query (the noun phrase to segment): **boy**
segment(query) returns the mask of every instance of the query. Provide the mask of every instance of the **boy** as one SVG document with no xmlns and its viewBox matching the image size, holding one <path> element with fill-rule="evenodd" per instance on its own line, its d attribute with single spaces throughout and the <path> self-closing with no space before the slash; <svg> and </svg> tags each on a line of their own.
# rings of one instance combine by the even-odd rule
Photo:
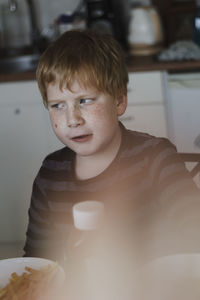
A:
<svg viewBox="0 0 200 300">
<path fill-rule="evenodd" d="M 111 213 L 119 227 L 129 219 L 141 239 L 141 243 L 145 242 L 150 256 L 153 251 L 165 254 L 176 251 L 188 251 L 199 250 L 199 243 L 192 243 L 197 240 L 193 229 L 198 227 L 200 210 L 199 195 L 195 186 L 178 155 L 175 148 L 167 139 L 154 137 L 147 134 L 127 130 L 117 119 L 125 112 L 127 103 L 127 91 L 128 75 L 123 53 L 117 42 L 110 36 L 98 35 L 89 31 L 68 31 L 49 46 L 42 56 L 37 71 L 37 80 L 44 103 L 49 112 L 51 123 L 55 134 L 65 147 L 47 156 L 34 182 L 30 210 L 26 244 L 24 248 L 26 256 L 39 256 L 61 261 L 65 255 L 67 238 L 72 225 L 72 217 L 71 213 L 73 204 L 80 201 L 89 200 L 103 201 L 107 210 Z M 161 242 L 157 247 L 157 241 L 164 236 L 165 243 Z M 147 237 L 151 238 L 151 243 L 147 243 Z M 181 241 L 175 242 L 182 235 Z M 186 227 L 188 232 L 183 233 Z M 188 238 L 190 242 L 188 247 Z"/>
</svg>

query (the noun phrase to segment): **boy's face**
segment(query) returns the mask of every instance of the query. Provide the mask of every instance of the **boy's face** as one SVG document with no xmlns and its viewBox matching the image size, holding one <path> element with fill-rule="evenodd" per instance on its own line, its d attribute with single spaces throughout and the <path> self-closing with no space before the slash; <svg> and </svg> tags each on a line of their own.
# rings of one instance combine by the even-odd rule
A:
<svg viewBox="0 0 200 300">
<path fill-rule="evenodd" d="M 86 156 L 102 153 L 108 148 L 115 144 L 115 140 L 119 135 L 120 130 L 118 120 L 118 116 L 122 115 L 126 108 L 126 96 L 122 96 L 118 99 L 114 99 L 109 95 L 98 91 L 92 88 L 85 88 L 76 81 L 74 81 L 70 90 L 64 87 L 61 92 L 59 87 L 59 83 L 51 84 L 47 87 L 47 92 L 48 108 L 53 129 L 56 135 L 61 142 L 73 150 L 77 155 Z"/>
</svg>

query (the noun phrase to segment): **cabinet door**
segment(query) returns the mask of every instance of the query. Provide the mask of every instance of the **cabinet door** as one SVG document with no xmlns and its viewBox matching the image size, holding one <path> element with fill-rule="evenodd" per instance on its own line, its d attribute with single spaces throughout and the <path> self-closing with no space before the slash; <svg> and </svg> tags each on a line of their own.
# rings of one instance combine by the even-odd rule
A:
<svg viewBox="0 0 200 300">
<path fill-rule="evenodd" d="M 7 241 L 24 240 L 27 221 L 27 212 L 30 202 L 30 198 L 33 180 L 38 170 L 45 155 L 47 154 L 48 142 L 45 138 L 46 132 L 44 114 L 40 106 L 21 106 L 20 105 L 13 107 L 1 107 L 0 112 L 0 139 L 1 143 L 0 158 L 1 165 L 0 180 L 0 197 L 1 201 L 0 218 L 0 240 Z"/>
<path fill-rule="evenodd" d="M 147 72 L 129 73 L 128 96 L 128 104 L 127 109 L 125 113 L 120 119 L 124 124 L 128 128 L 132 130 L 140 131 L 149 133 L 156 136 L 167 137 L 167 127 L 165 111 L 164 90 L 164 84 L 165 76 L 163 72 L 154 71 L 152 72 Z"/>
<path fill-rule="evenodd" d="M 51 152 L 63 146 L 53 134 L 50 123 L 48 113 L 44 107 L 35 80 L 28 82 L 24 82 L 0 84 L 0 94 L 1 92 L 0 106 L 0 173 L 0 241 L 8 242 L 17 241 L 24 241 L 27 227 L 28 215 L 28 209 L 29 207 L 33 181 L 38 171 L 45 156 Z"/>
<path fill-rule="evenodd" d="M 128 94 L 128 99 L 130 104 L 142 104 L 163 103 L 164 101 L 163 88 L 164 76 L 164 72 L 154 71 L 150 71 L 152 72 L 141 72 L 129 73 Z"/>
<path fill-rule="evenodd" d="M 178 151 L 183 152 L 200 152 L 200 76 L 197 72 L 197 74 L 180 74 L 172 76 L 171 74 L 169 77 L 169 91 L 168 95 L 167 108 L 169 124 L 169 133 L 171 141 L 176 144 Z"/>
<path fill-rule="evenodd" d="M 128 107 L 125 113 L 120 119 L 122 122 L 127 128 L 132 130 L 145 132 L 151 134 L 155 136 L 163 137 L 167 137 L 167 132 L 165 120 L 165 109 L 163 105 L 162 104 L 158 104 L 156 105 L 148 105 L 128 106 Z"/>
</svg>

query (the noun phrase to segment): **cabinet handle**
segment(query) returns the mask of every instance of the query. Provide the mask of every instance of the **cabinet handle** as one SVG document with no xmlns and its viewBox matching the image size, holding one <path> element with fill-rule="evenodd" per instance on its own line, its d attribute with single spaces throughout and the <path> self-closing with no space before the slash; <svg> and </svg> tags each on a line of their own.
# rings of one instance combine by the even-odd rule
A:
<svg viewBox="0 0 200 300">
<path fill-rule="evenodd" d="M 16 115 L 19 115 L 21 112 L 20 108 L 16 108 L 14 111 L 15 116 Z"/>
<path fill-rule="evenodd" d="M 195 146 L 200 148 L 200 134 L 195 138 L 194 143 Z"/>
</svg>

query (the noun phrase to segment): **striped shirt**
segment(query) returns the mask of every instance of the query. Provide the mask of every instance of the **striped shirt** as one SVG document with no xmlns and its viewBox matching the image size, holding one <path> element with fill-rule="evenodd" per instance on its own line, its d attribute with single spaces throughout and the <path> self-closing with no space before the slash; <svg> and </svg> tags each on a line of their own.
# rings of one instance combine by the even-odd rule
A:
<svg viewBox="0 0 200 300">
<path fill-rule="evenodd" d="M 65 243 L 68 235 L 72 227 L 72 206 L 78 202 L 88 200 L 96 200 L 104 202 L 106 208 L 117 215 L 119 223 L 124 218 L 121 216 L 127 212 L 131 215 L 135 225 L 142 227 L 147 223 L 147 219 L 151 224 L 151 219 L 158 220 L 162 218 L 172 216 L 176 219 L 176 215 L 182 208 L 182 199 L 187 195 L 191 193 L 198 193 L 192 180 L 184 164 L 180 159 L 175 147 L 168 139 L 155 137 L 145 133 L 128 130 L 121 124 L 122 136 L 122 140 L 120 148 L 117 155 L 108 168 L 99 175 L 93 178 L 85 180 L 77 180 L 74 169 L 75 153 L 70 149 L 65 147 L 47 156 L 44 161 L 33 184 L 31 203 L 29 211 L 29 222 L 26 243 L 24 248 L 25 256 L 38 256 L 58 260 L 62 257 L 65 250 Z M 151 234 L 159 228 L 148 231 L 152 233 Z"/>
</svg>

